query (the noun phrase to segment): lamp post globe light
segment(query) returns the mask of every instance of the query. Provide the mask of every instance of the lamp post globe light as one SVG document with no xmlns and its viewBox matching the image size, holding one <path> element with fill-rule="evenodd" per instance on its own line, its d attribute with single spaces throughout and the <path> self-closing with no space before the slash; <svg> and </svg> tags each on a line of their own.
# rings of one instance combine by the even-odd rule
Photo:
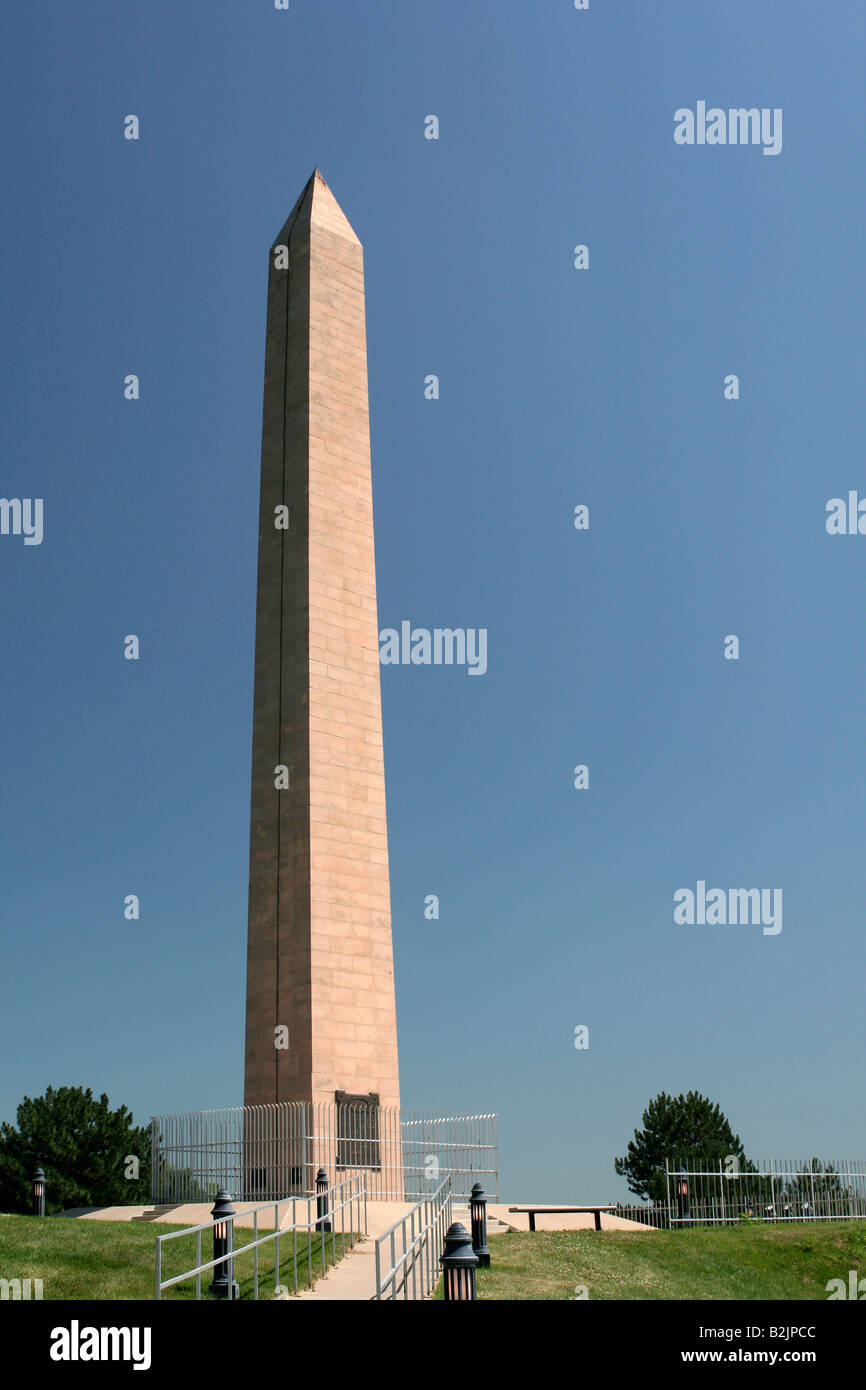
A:
<svg viewBox="0 0 866 1390">
<path fill-rule="evenodd" d="M 214 1266 L 215 1274 L 209 1290 L 212 1297 L 219 1299 L 239 1299 L 239 1286 L 233 1275 L 233 1220 L 235 1213 L 229 1192 L 225 1189 L 220 1189 L 216 1196 L 211 1215 L 214 1221 L 213 1234 L 214 1260 L 220 1262 Z"/>
<path fill-rule="evenodd" d="M 445 1245 L 440 1261 L 443 1271 L 443 1292 L 445 1301 L 475 1301 L 477 1297 L 476 1290 L 476 1271 L 479 1261 L 472 1248 L 471 1238 L 462 1223 L 455 1222 L 450 1227 L 445 1237 Z"/>
<path fill-rule="evenodd" d="M 38 1167 L 35 1172 L 33 1178 L 33 1213 L 37 1216 L 45 1216 L 46 1212 L 46 1181 L 45 1174 L 42 1168 Z"/>
<path fill-rule="evenodd" d="M 478 1259 L 479 1267 L 490 1267 L 490 1254 L 486 1244 L 487 1234 L 486 1201 L 481 1184 L 476 1182 L 473 1186 L 470 1196 L 471 1236 L 473 1249 Z"/>
</svg>

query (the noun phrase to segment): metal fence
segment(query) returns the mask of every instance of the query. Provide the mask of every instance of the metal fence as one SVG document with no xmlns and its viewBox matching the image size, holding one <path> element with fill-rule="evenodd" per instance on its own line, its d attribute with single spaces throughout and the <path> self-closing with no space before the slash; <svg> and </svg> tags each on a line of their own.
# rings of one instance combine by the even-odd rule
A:
<svg viewBox="0 0 866 1390">
<path fill-rule="evenodd" d="M 345 1254 L 347 1239 L 350 1245 L 367 1231 L 366 1191 L 356 1178 L 337 1183 L 314 1198 L 290 1198 L 286 1201 L 260 1204 L 254 1208 L 156 1236 L 155 1298 L 160 1301 L 165 1290 L 195 1279 L 195 1299 L 202 1300 L 202 1274 L 222 1268 L 231 1298 L 238 1260 L 252 1251 L 252 1298 L 258 1301 L 260 1288 L 259 1249 L 273 1243 L 273 1262 L 274 1298 L 281 1292 L 299 1292 L 299 1264 L 306 1273 L 305 1282 L 312 1288 L 314 1267 L 320 1263 L 322 1273 Z M 165 1278 L 165 1248 L 171 1241 L 195 1235 L 195 1263 L 191 1268 Z M 226 1252 L 206 1261 L 202 1259 L 202 1236 L 223 1224 L 228 1228 Z M 235 1228 L 238 1223 L 248 1226 L 252 1220 L 252 1240 L 239 1246 L 235 1240 Z M 259 1234 L 260 1224 L 269 1224 L 262 1212 L 267 1212 L 274 1227 L 263 1235 Z"/>
<path fill-rule="evenodd" d="M 231 1108 L 154 1117 L 151 1121 L 151 1200 L 159 1204 L 210 1200 L 217 1188 L 225 1187 L 236 1200 L 264 1202 L 313 1192 L 317 1168 L 324 1167 L 330 1176 L 364 1178 L 370 1200 L 415 1200 L 431 1195 L 447 1175 L 455 1198 L 467 1199 L 474 1182 L 481 1182 L 491 1201 L 498 1200 L 498 1146 L 495 1114 L 447 1115 L 368 1105 L 285 1102 L 266 1106 Z"/>
<path fill-rule="evenodd" d="M 737 1160 L 732 1157 L 713 1165 L 688 1167 L 666 1162 L 666 1206 L 670 1226 L 730 1224 L 747 1218 L 778 1222 L 834 1220 L 866 1218 L 866 1162 L 842 1162 L 817 1160 Z"/>
<path fill-rule="evenodd" d="M 670 1228 L 670 1215 L 667 1203 L 659 1203 L 629 1204 L 617 1203 L 614 1208 L 613 1215 L 650 1227 L 659 1228 Z"/>
<path fill-rule="evenodd" d="M 420 1200 L 401 1218 L 376 1239 L 375 1250 L 376 1288 L 375 1301 L 422 1300 L 428 1297 L 436 1287 L 440 1274 L 439 1256 L 444 1247 L 445 1235 L 451 1223 L 452 1209 L 451 1179 L 446 1178 L 433 1194 Z"/>
</svg>

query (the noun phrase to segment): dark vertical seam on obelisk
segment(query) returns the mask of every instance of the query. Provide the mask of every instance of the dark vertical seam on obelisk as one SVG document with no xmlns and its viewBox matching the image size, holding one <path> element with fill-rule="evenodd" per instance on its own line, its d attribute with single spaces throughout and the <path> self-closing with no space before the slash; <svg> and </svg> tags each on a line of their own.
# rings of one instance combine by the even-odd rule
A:
<svg viewBox="0 0 866 1390">
<path fill-rule="evenodd" d="M 291 253 L 286 274 L 284 355 L 282 418 L 282 455 L 280 504 L 285 506 L 286 475 L 286 440 L 287 384 L 289 348 L 289 314 L 291 279 Z M 283 721 L 282 698 L 284 604 L 284 559 L 286 531 L 284 527 L 280 540 L 279 654 L 278 694 L 277 707 L 277 763 L 281 765 L 282 753 L 282 727 Z M 280 932 L 281 833 L 281 794 L 278 790 L 277 802 L 275 946 L 275 1029 L 282 1022 L 279 1018 Z M 274 1079 L 274 1101 L 279 1102 L 279 1052 L 275 1044 L 274 1049 L 275 1074 Z M 291 229 L 287 238 L 287 246 L 291 237 Z"/>
<path fill-rule="evenodd" d="M 282 458 L 280 499 L 282 506 L 286 506 L 286 414 L 288 410 L 289 380 L 289 325 L 292 284 L 292 233 L 304 202 L 305 188 L 297 203 L 295 215 L 286 231 L 285 245 L 289 255 L 289 263 L 286 269 L 284 354 L 282 354 Z M 288 527 L 284 527 L 279 542 L 279 671 L 277 679 L 277 763 L 281 766 L 282 750 L 282 633 L 284 621 L 285 544 Z M 279 1027 L 279 928 L 279 882 L 282 859 L 282 835 L 281 796 L 277 793 L 277 900 L 274 912 L 274 1013 L 275 1027 Z M 279 1102 L 279 1049 L 274 1045 L 274 1101 Z M 275 270 L 271 262 L 270 275 Z M 274 1044 L 278 1040 L 274 1029 Z M 275 250 L 271 245 L 271 257 Z"/>
<path fill-rule="evenodd" d="M 286 506 L 286 431 L 291 277 L 292 273 L 290 245 L 292 227 L 287 232 L 286 244 L 289 256 L 289 264 L 286 273 L 284 355 L 282 421 L 282 451 L 280 505 Z M 284 563 L 287 528 L 283 528 L 280 539 L 279 632 L 278 693 L 277 708 L 277 763 L 281 766 L 283 713 L 282 699 L 284 606 Z M 279 1028 L 281 1021 L 278 1016 L 280 995 L 280 902 L 281 867 L 281 794 L 278 790 L 277 801 L 275 938 L 274 946 L 275 956 L 274 980 L 275 984 L 275 1026 Z M 279 1049 L 274 1045 L 275 1074 L 274 1079 L 274 1102 L 279 1102 Z"/>
<path fill-rule="evenodd" d="M 294 222 L 288 231 L 286 242 L 289 260 L 286 276 L 282 426 L 282 459 L 280 505 L 286 506 L 286 432 L 288 390 L 290 304 L 292 275 L 291 238 Z M 277 761 L 281 766 L 282 752 L 283 712 L 282 698 L 283 678 L 284 586 L 285 545 L 288 527 L 282 529 L 280 547 L 279 655 L 278 697 L 277 708 L 278 755 Z M 278 1027 L 282 1022 L 277 1016 L 280 997 L 280 897 L 281 873 L 281 793 L 277 795 L 277 858 L 276 891 L 275 948 L 275 1022 Z M 279 1102 L 279 1052 L 274 1046 L 275 1073 L 274 1101 Z"/>
<path fill-rule="evenodd" d="M 293 220 L 287 230 L 286 243 L 289 260 L 286 276 L 282 435 L 281 505 L 286 506 L 286 431 L 289 348 L 290 301 L 292 274 L 291 239 L 295 224 L 305 201 L 306 188 L 298 203 Z M 286 537 L 289 533 L 286 526 L 282 532 L 280 547 L 279 652 L 277 719 L 277 762 L 281 766 L 283 713 L 282 702 L 284 603 L 284 565 Z M 281 827 L 281 799 L 278 792 L 277 807 L 277 844 L 275 934 L 275 1024 L 280 1027 L 281 1020 L 276 1016 L 279 1008 L 280 942 Z M 274 1101 L 279 1102 L 278 1049 L 274 1045 L 275 1079 Z M 315 174 L 307 186 L 314 181 Z"/>
</svg>

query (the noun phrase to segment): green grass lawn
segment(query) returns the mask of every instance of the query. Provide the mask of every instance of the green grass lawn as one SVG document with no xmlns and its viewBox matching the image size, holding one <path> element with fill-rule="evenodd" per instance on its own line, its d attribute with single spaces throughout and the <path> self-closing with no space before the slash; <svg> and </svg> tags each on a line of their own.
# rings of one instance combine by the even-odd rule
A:
<svg viewBox="0 0 866 1390">
<path fill-rule="evenodd" d="M 0 1216 L 0 1278 L 43 1279 L 43 1300 L 154 1299 L 156 1235 L 184 1228 L 161 1223 L 117 1222 L 83 1219 Z M 163 1245 L 163 1279 L 182 1272 L 195 1264 L 195 1236 L 186 1236 Z M 323 1273 L 321 1239 L 314 1235 L 309 1266 L 306 1231 L 298 1233 L 297 1252 L 298 1289 L 308 1287 L 308 1274 L 311 1270 L 313 1282 Z M 259 1298 L 273 1298 L 275 1254 L 273 1241 L 259 1248 Z M 284 1232 L 280 1239 L 280 1282 L 290 1293 L 294 1287 L 292 1236 Z M 253 1253 L 235 1257 L 235 1272 L 242 1298 L 253 1298 Z M 194 1278 L 164 1291 L 164 1299 L 195 1299 Z M 202 1259 L 213 1258 L 211 1232 L 202 1232 Z M 235 1238 L 239 1245 L 253 1239 L 252 1228 L 238 1227 Z M 332 1265 L 332 1238 L 326 1236 L 325 1267 Z M 212 1270 L 202 1274 L 202 1295 L 206 1294 L 213 1276 Z M 341 1234 L 336 1232 L 336 1258 L 341 1255 Z M 344 1240 L 348 1251 L 353 1239 L 348 1232 Z"/>
<path fill-rule="evenodd" d="M 847 1279 L 850 1268 L 866 1276 L 866 1222 L 845 1221 L 797 1225 L 751 1224 L 720 1228 L 701 1228 L 641 1233 L 579 1231 L 498 1234 L 489 1238 L 491 1269 L 478 1271 L 478 1300 L 574 1300 L 578 1285 L 587 1286 L 589 1300 L 827 1300 L 826 1283 L 833 1278 Z"/>
<path fill-rule="evenodd" d="M 639 1233 L 579 1231 L 500 1234 L 489 1238 L 492 1267 L 478 1272 L 479 1300 L 574 1300 L 578 1285 L 586 1285 L 589 1299 L 686 1300 L 826 1300 L 828 1280 L 847 1277 L 851 1268 L 866 1276 L 866 1222 L 831 1222 L 799 1225 L 760 1224 Z M 77 1219 L 0 1216 L 0 1278 L 42 1278 L 45 1300 L 152 1299 L 154 1295 L 155 1235 L 182 1228 L 153 1223 L 107 1222 Z M 187 1236 L 164 1246 L 164 1278 L 192 1266 L 195 1255 L 194 1237 Z M 272 1242 L 259 1251 L 260 1298 L 272 1298 L 274 1285 L 274 1254 Z M 243 1298 L 253 1297 L 253 1255 L 236 1256 L 235 1271 Z M 281 1285 L 293 1289 L 292 1240 L 285 1232 L 280 1241 Z M 298 1239 L 298 1284 L 302 1289 L 308 1282 L 306 1235 Z M 195 1285 L 193 1279 L 166 1291 L 166 1299 L 194 1299 Z M 322 1273 L 322 1252 L 318 1237 L 312 1243 L 312 1279 Z M 203 1258 L 211 1258 L 211 1235 L 202 1235 Z M 252 1239 L 251 1229 L 238 1227 L 237 1241 Z M 201 1277 L 204 1295 L 213 1276 L 208 1272 Z M 331 1239 L 327 1239 L 326 1268 L 331 1262 Z"/>
</svg>

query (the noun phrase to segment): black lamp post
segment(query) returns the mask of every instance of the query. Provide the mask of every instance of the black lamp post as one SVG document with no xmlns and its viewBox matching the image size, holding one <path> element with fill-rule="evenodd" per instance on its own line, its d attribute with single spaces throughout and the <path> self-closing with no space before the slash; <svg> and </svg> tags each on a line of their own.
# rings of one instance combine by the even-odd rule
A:
<svg viewBox="0 0 866 1390">
<path fill-rule="evenodd" d="M 479 1267 L 490 1267 L 490 1254 L 486 1244 L 487 1234 L 486 1201 L 481 1184 L 476 1182 L 473 1186 L 470 1196 L 471 1236 L 473 1252 L 477 1255 Z"/>
<path fill-rule="evenodd" d="M 38 1167 L 35 1172 L 33 1178 L 33 1215 L 44 1217 L 46 1213 L 45 1209 L 46 1203 L 46 1180 L 44 1172 L 42 1168 Z"/>
<path fill-rule="evenodd" d="M 331 1223 L 329 1219 L 329 1206 L 327 1193 L 328 1185 L 328 1177 L 324 1167 L 320 1167 L 316 1176 L 317 1210 L 316 1230 L 323 1234 L 332 1231 Z"/>
<path fill-rule="evenodd" d="M 214 1261 L 222 1261 L 214 1266 L 215 1275 L 210 1287 L 211 1296 L 218 1299 L 239 1299 L 239 1286 L 233 1275 L 233 1220 L 235 1213 L 229 1192 L 225 1189 L 220 1189 L 216 1196 L 211 1215 L 215 1223 L 213 1229 Z"/>
<path fill-rule="evenodd" d="M 687 1172 L 683 1167 L 679 1172 L 677 1177 L 676 1188 L 678 1214 L 682 1224 L 690 1224 L 690 1199 Z"/>
<path fill-rule="evenodd" d="M 445 1237 L 445 1245 L 440 1261 L 444 1276 L 444 1301 L 476 1301 L 476 1268 L 478 1264 L 478 1258 L 473 1251 L 470 1236 L 461 1222 L 455 1222 L 450 1227 Z"/>
</svg>

